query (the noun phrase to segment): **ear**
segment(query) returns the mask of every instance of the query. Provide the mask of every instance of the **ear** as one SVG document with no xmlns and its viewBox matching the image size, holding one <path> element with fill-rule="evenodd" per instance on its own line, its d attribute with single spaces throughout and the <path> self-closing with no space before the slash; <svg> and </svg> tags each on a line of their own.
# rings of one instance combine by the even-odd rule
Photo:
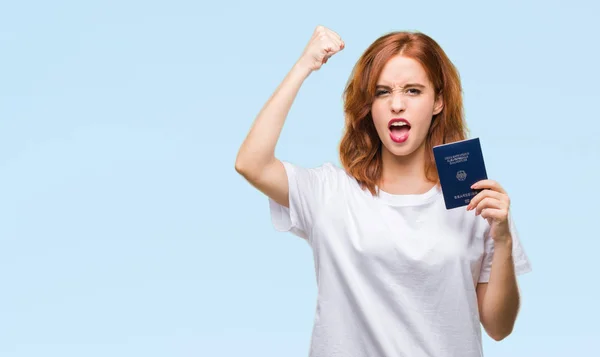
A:
<svg viewBox="0 0 600 357">
<path fill-rule="evenodd" d="M 442 110 L 444 106 L 443 97 L 441 93 L 439 94 L 438 94 L 435 103 L 434 101 L 434 106 L 433 115 L 435 115 L 439 114 Z"/>
</svg>

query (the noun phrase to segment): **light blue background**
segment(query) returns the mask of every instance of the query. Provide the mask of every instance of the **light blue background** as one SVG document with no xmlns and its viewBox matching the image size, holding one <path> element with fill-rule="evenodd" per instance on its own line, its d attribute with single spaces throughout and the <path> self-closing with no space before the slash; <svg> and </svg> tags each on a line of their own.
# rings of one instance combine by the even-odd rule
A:
<svg viewBox="0 0 600 357">
<path fill-rule="evenodd" d="M 520 279 L 524 303 L 513 335 L 498 344 L 485 336 L 486 356 L 584 356 L 597 349 L 600 294 L 598 290 L 600 134 L 598 107 L 600 103 L 597 4 L 576 1 L 504 2 L 498 5 L 479 2 L 362 2 L 335 1 L 268 2 L 128 1 L 4 2 L 0 9 L 0 350 L 3 357 L 98 356 L 307 356 L 317 292 L 310 246 L 290 234 L 278 233 L 271 227 L 267 201 L 233 170 L 236 153 L 258 111 L 302 52 L 316 24 L 326 25 L 341 35 L 347 47 L 306 81 L 291 111 L 276 151 L 280 158 L 310 167 L 337 160 L 337 145 L 342 131 L 341 93 L 355 61 L 371 42 L 389 30 L 420 30 L 437 39 L 460 70 L 464 88 L 466 114 L 472 134 L 481 138 L 490 176 L 505 186 L 513 201 L 513 214 L 535 271 Z"/>
</svg>

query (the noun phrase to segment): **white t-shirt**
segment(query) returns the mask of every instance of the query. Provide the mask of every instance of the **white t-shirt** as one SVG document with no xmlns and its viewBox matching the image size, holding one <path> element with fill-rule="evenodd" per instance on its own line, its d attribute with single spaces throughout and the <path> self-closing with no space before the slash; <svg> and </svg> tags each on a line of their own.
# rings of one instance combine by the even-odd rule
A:
<svg viewBox="0 0 600 357">
<path fill-rule="evenodd" d="M 379 197 L 371 195 L 368 190 L 362 190 L 355 179 L 338 166 L 328 163 L 316 168 L 303 168 L 284 161 L 289 183 L 289 209 L 269 199 L 271 220 L 278 231 L 287 231 L 307 240 L 313 250 L 318 292 L 318 297 L 309 356 L 314 357 L 392 357 L 449 356 L 472 357 L 483 355 L 481 329 L 477 305 L 476 283 L 489 281 L 494 241 L 488 236 L 489 226 L 486 220 L 464 207 L 446 211 L 441 192 L 437 186 L 424 194 L 410 195 L 394 195 L 381 191 Z M 511 219 L 514 261 L 517 275 L 531 270 L 529 261 L 522 247 Z"/>
</svg>

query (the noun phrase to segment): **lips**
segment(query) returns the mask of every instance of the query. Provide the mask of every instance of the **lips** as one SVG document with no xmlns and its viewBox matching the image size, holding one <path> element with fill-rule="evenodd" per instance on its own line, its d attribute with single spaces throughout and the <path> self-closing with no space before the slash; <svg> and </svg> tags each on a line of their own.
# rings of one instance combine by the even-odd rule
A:
<svg viewBox="0 0 600 357">
<path fill-rule="evenodd" d="M 395 118 L 390 120 L 388 124 L 388 128 L 390 131 L 390 137 L 394 142 L 398 143 L 402 143 L 406 141 L 409 136 L 409 132 L 411 127 L 409 122 L 405 119 L 401 118 Z"/>
</svg>

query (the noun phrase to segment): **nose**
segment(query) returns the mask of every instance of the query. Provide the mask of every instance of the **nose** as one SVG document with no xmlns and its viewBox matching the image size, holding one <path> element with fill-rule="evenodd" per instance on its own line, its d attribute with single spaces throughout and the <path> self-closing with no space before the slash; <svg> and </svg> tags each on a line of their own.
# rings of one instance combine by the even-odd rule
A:
<svg viewBox="0 0 600 357">
<path fill-rule="evenodd" d="M 405 102 L 403 97 L 401 93 L 394 93 L 392 94 L 391 103 L 391 108 L 392 112 L 397 113 L 399 113 L 405 110 L 406 108 Z"/>
</svg>

